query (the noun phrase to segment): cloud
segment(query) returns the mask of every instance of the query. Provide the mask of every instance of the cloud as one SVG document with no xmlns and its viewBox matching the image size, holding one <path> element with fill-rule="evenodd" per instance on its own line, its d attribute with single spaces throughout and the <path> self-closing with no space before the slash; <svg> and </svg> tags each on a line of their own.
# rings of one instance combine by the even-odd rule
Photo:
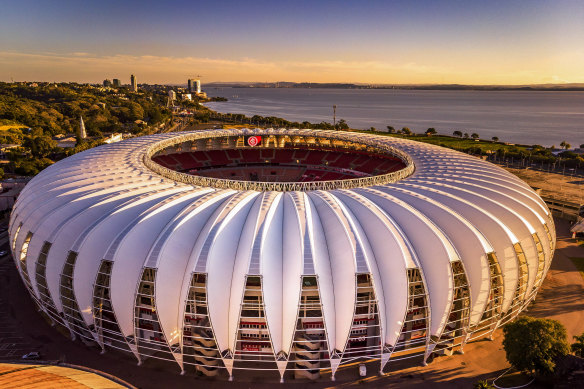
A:
<svg viewBox="0 0 584 389">
<path fill-rule="evenodd" d="M 119 54 L 108 56 L 100 56 L 88 53 L 71 53 L 67 54 L 41 53 L 0 52 L 0 67 L 4 74 L 9 73 L 28 80 L 37 79 L 74 79 L 80 81 L 97 81 L 104 78 L 111 78 L 126 73 L 143 74 L 142 80 L 153 82 L 183 82 L 188 74 L 206 74 L 209 78 L 221 79 L 225 77 L 231 78 L 228 74 L 239 75 L 249 73 L 250 75 L 276 71 L 278 67 L 272 62 L 261 61 L 250 58 L 244 58 L 236 60 L 210 58 L 202 57 L 171 57 L 146 55 L 138 56 Z"/>
</svg>

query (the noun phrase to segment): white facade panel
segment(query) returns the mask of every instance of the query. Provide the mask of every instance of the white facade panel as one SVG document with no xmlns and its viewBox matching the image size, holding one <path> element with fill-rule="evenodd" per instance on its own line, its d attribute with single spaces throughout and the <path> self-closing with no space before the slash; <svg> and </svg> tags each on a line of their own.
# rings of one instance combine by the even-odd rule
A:
<svg viewBox="0 0 584 389">
<path fill-rule="evenodd" d="M 505 170 L 475 157 L 438 147 L 397 138 L 339 131 L 279 129 L 220 129 L 207 131 L 158 134 L 101 146 L 75 155 L 45 169 L 24 188 L 12 211 L 9 233 L 12 253 L 26 286 L 46 313 L 86 340 L 111 345 L 113 341 L 94 315 L 101 315 L 93 292 L 109 297 L 114 314 L 105 318 L 119 327 L 121 342 L 140 360 L 150 357 L 141 342 L 157 345 L 160 359 L 167 349 L 183 370 L 196 365 L 235 374 L 246 359 L 262 368 L 283 371 L 320 359 L 306 370 L 333 370 L 362 351 L 369 358 L 381 359 L 381 366 L 415 349 L 426 360 L 436 343 L 462 345 L 480 323 L 487 323 L 484 335 L 521 311 L 534 296 L 551 262 L 556 232 L 547 206 L 529 186 Z M 407 166 L 390 179 L 376 180 L 376 175 L 361 179 L 315 182 L 281 183 L 271 187 L 266 183 L 194 178 L 155 164 L 151 158 L 154 152 L 165 156 L 193 149 L 199 144 L 222 149 L 242 142 L 247 135 L 262 135 L 265 148 L 354 147 L 355 153 L 387 152 Z M 154 269 L 153 307 L 157 316 L 154 325 L 136 330 L 142 312 L 135 309 L 138 288 L 144 268 Z M 258 317 L 241 318 L 247 278 L 253 276 L 252 296 L 261 295 Z M 62 297 L 65 266 L 70 251 L 77 254 L 72 271 L 72 297 Z M 112 261 L 111 273 L 97 275 L 103 261 Z M 194 274 L 204 280 L 204 287 L 192 285 Z"/>
</svg>

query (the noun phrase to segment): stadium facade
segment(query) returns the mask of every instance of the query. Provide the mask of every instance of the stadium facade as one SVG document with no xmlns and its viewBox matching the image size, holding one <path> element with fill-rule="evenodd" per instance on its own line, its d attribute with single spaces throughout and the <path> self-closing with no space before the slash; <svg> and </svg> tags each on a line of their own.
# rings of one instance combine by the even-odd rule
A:
<svg viewBox="0 0 584 389">
<path fill-rule="evenodd" d="M 490 336 L 500 326 L 513 319 L 534 299 L 552 260 L 555 244 L 555 229 L 551 214 L 541 198 L 525 183 L 499 167 L 472 156 L 436 146 L 390 137 L 335 131 L 279 129 L 226 129 L 145 136 L 91 149 L 54 164 L 35 177 L 22 192 L 10 217 L 10 247 L 25 285 L 42 312 L 85 342 L 127 351 L 141 362 L 152 357 L 176 362 L 182 370 L 237 378 L 238 371 L 258 369 L 275 376 L 317 379 L 325 371 L 333 376 L 340 365 L 363 359 L 378 359 L 381 372 L 394 361 L 406 359 L 426 363 L 430 357 L 460 351 L 469 340 Z"/>
</svg>

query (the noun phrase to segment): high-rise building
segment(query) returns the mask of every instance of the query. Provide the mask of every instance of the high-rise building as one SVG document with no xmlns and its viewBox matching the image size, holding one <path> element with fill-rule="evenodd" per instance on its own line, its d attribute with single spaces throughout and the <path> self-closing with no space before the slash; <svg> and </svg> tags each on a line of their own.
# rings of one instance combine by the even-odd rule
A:
<svg viewBox="0 0 584 389">
<path fill-rule="evenodd" d="M 131 77 L 131 85 L 132 91 L 136 92 L 138 91 L 137 82 L 135 75 L 132 74 Z"/>
<path fill-rule="evenodd" d="M 199 79 L 189 79 L 188 82 L 188 88 L 189 92 L 198 94 L 201 93 L 201 84 Z"/>
<path fill-rule="evenodd" d="M 121 81 L 118 79 L 113 79 L 113 86 L 114 88 L 118 88 L 122 86 Z"/>
<path fill-rule="evenodd" d="M 112 85 L 112 84 L 111 80 L 107 79 L 106 78 L 103 82 L 103 86 L 106 87 L 111 87 Z"/>
<path fill-rule="evenodd" d="M 169 90 L 168 95 L 169 99 L 171 102 L 175 100 L 176 100 L 176 94 L 173 90 Z"/>
</svg>

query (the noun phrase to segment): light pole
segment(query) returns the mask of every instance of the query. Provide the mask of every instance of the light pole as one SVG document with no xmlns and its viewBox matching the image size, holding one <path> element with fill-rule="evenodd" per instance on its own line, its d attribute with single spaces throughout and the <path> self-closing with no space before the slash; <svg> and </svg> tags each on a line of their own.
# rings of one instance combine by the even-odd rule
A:
<svg viewBox="0 0 584 389">
<path fill-rule="evenodd" d="M 336 128 L 336 105 L 333 105 L 333 127 Z"/>
</svg>

